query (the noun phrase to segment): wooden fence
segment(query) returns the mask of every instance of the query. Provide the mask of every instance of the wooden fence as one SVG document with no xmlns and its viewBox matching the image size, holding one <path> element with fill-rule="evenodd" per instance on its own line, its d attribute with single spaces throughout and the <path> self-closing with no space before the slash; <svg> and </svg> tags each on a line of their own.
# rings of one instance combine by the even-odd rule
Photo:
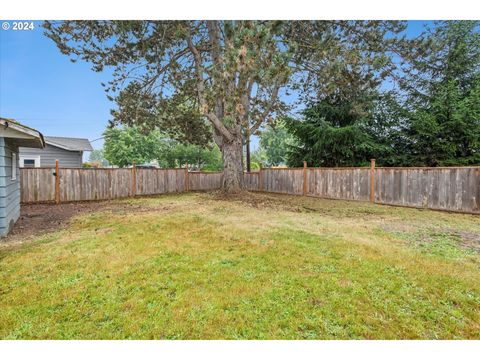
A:
<svg viewBox="0 0 480 360">
<path fill-rule="evenodd" d="M 338 199 L 365 201 L 370 201 L 375 203 L 480 214 L 480 167 L 416 168 L 394 168 L 376 167 L 373 160 L 370 168 L 309 168 L 305 166 L 301 168 L 275 169 L 265 169 L 244 174 L 245 187 L 249 190 Z M 212 190 L 220 188 L 223 180 L 223 173 L 219 172 L 209 173 L 189 172 L 185 169 L 118 169 L 24 168 L 20 170 L 21 190 L 21 202 L 26 203 L 48 202 L 52 201 L 61 202 L 110 199 L 141 195 L 149 195 L 180 192 L 195 190 Z"/>
<path fill-rule="evenodd" d="M 480 167 L 394 168 L 376 167 L 373 160 L 371 167 L 359 168 L 306 168 L 272 169 L 263 169 L 257 172 L 245 173 L 245 185 L 248 190 L 311 196 L 323 198 L 366 201 L 383 204 L 480 214 Z"/>
<path fill-rule="evenodd" d="M 480 213 L 480 167 L 460 167 L 450 168 L 375 168 L 375 203 L 444 210 L 471 213 Z"/>
<path fill-rule="evenodd" d="M 148 195 L 184 192 L 188 190 L 211 190 L 220 188 L 222 183 L 222 173 L 205 173 L 189 172 L 185 169 L 139 169 L 135 168 L 123 169 L 90 169 L 68 168 L 22 168 L 20 172 L 21 192 L 21 202 L 25 203 L 86 201 L 91 200 L 100 200 L 122 198 L 138 195 Z M 59 177 L 55 176 L 58 171 Z"/>
<path fill-rule="evenodd" d="M 21 202 L 24 203 L 42 202 L 55 201 L 55 178 L 53 175 L 56 169 L 46 168 L 22 168 L 20 171 L 21 197 Z"/>
</svg>

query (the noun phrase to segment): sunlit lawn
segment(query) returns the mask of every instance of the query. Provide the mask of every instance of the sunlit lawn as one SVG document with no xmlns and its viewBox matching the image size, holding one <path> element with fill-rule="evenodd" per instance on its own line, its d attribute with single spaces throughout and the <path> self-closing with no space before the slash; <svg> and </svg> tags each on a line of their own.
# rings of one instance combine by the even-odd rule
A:
<svg viewBox="0 0 480 360">
<path fill-rule="evenodd" d="M 333 339 L 480 338 L 480 218 L 473 216 L 312 198 L 251 194 L 241 198 L 225 199 L 213 194 L 196 193 L 124 201 L 132 205 L 131 211 L 124 205 L 118 209 L 87 214 L 76 218 L 67 229 L 37 238 L 26 244 L 0 246 L 0 338 L 81 339 L 212 339 Z"/>
</svg>

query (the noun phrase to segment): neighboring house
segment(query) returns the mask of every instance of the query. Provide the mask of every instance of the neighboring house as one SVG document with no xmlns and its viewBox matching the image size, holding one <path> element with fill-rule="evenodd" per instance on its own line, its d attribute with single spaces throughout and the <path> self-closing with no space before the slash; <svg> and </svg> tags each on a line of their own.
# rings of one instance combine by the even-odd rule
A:
<svg viewBox="0 0 480 360">
<path fill-rule="evenodd" d="M 55 167 L 55 161 L 59 159 L 59 166 L 65 168 L 78 168 L 82 167 L 82 159 L 84 151 L 94 151 L 88 139 L 63 137 L 59 137 L 45 136 L 46 147 L 42 149 L 37 149 L 22 147 L 20 149 L 20 167 Z"/>
<path fill-rule="evenodd" d="M 44 139 L 41 133 L 10 119 L 0 118 L 0 236 L 6 236 L 20 216 L 20 180 L 18 155 L 19 147 L 26 147 L 37 148 L 39 152 L 45 145 Z"/>
</svg>

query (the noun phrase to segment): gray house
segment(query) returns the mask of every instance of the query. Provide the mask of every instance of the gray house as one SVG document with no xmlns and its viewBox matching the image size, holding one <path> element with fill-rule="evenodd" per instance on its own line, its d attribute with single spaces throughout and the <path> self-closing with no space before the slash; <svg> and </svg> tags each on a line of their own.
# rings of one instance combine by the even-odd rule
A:
<svg viewBox="0 0 480 360">
<path fill-rule="evenodd" d="M 88 139 L 78 138 L 61 137 L 45 136 L 45 141 L 46 145 L 43 149 L 20 147 L 19 154 L 20 167 L 55 167 L 55 162 L 58 158 L 60 167 L 67 168 L 78 168 L 82 167 L 82 159 L 84 151 L 94 151 Z"/>
<path fill-rule="evenodd" d="M 0 236 L 6 236 L 20 216 L 20 189 L 19 162 L 18 150 L 20 146 L 36 148 L 40 151 L 45 145 L 42 134 L 36 130 L 30 128 L 10 119 L 0 118 Z"/>
</svg>

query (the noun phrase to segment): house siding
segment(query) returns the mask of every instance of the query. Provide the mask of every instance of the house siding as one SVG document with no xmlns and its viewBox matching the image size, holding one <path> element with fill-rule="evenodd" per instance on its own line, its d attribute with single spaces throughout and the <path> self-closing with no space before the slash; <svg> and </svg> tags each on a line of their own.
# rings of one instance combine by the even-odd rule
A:
<svg viewBox="0 0 480 360">
<path fill-rule="evenodd" d="M 12 153 L 18 153 L 18 148 L 4 138 L 0 138 L 0 219 L 0 236 L 6 236 L 20 216 L 20 178 L 18 162 L 18 156 L 17 154 L 16 173 L 17 175 L 15 180 L 11 180 L 12 170 L 11 166 L 12 162 Z"/>
<path fill-rule="evenodd" d="M 19 150 L 19 156 L 25 157 L 32 156 L 40 156 L 40 167 L 55 167 L 55 162 L 58 158 L 60 167 L 69 168 L 82 168 L 82 159 L 83 151 L 70 151 L 53 146 L 47 144 L 44 149 L 40 149 L 20 147 Z"/>
</svg>

